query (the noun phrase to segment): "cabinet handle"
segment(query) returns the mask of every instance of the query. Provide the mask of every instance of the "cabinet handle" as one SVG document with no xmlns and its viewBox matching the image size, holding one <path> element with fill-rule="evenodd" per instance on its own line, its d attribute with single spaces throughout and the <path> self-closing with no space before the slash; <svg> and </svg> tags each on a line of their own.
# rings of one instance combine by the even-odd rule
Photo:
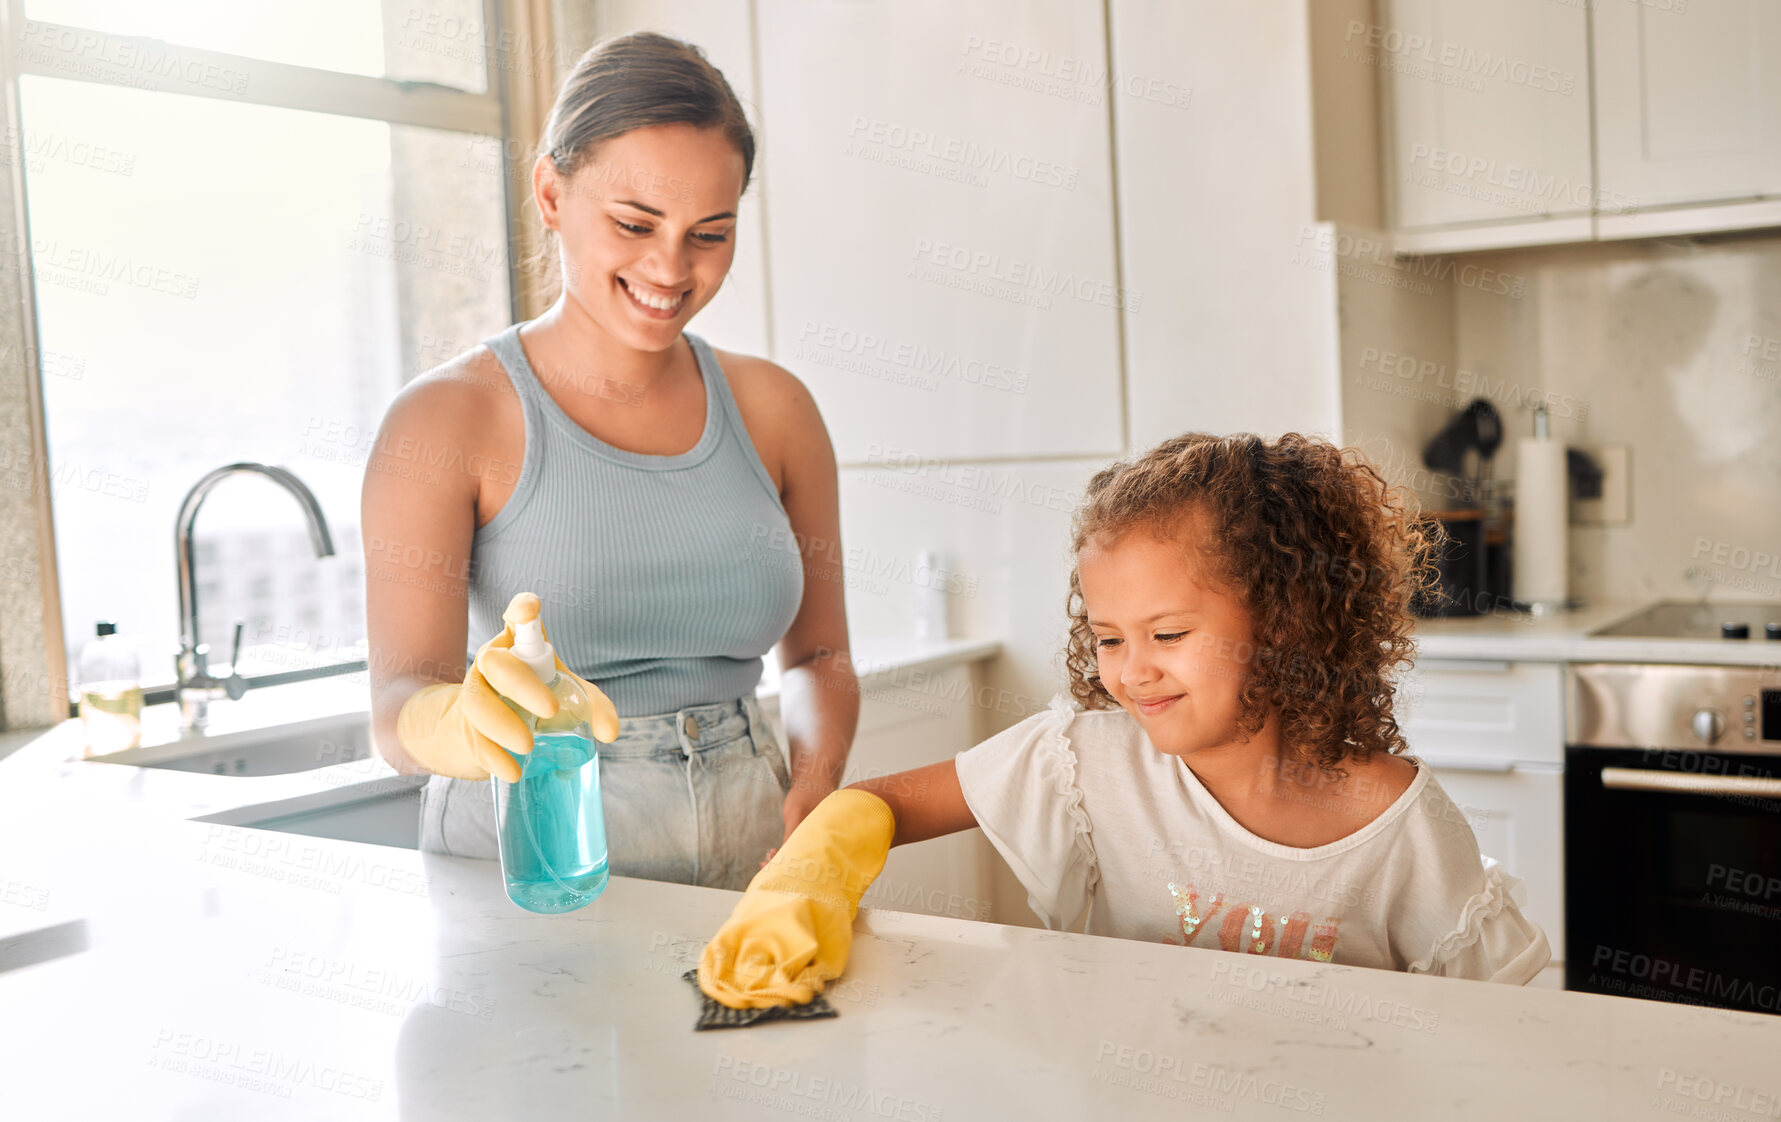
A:
<svg viewBox="0 0 1781 1122">
<path fill-rule="evenodd" d="M 1415 669 L 1433 671 L 1506 673 L 1512 669 L 1513 663 L 1505 660 L 1479 660 L 1430 657 L 1417 659 L 1414 664 Z"/>
<path fill-rule="evenodd" d="M 1636 768 L 1604 767 L 1600 773 L 1604 788 L 1682 794 L 1727 795 L 1781 799 L 1781 778 L 1718 776 L 1662 772 Z"/>
</svg>

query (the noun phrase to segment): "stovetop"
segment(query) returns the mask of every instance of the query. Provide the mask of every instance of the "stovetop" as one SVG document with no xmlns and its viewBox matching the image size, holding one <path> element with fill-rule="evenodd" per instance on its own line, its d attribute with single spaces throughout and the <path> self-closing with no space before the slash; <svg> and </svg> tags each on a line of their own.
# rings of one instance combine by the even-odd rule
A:
<svg viewBox="0 0 1781 1122">
<path fill-rule="evenodd" d="M 1663 601 L 1623 620 L 1591 631 L 1592 636 L 1679 639 L 1766 643 L 1771 641 L 1781 648 L 1781 601 Z"/>
</svg>

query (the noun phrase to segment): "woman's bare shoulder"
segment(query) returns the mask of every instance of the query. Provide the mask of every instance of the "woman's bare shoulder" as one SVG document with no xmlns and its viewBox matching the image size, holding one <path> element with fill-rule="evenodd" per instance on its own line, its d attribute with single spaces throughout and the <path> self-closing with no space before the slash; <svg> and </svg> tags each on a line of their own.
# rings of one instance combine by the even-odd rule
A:
<svg viewBox="0 0 1781 1122">
<path fill-rule="evenodd" d="M 814 397 L 798 376 L 769 359 L 713 348 L 739 407 L 746 413 L 751 406 L 758 406 L 776 413 L 784 413 L 788 405 L 807 406 L 811 412 L 815 411 Z"/>
<path fill-rule="evenodd" d="M 411 431 L 467 433 L 486 429 L 489 420 L 517 406 L 517 395 L 501 363 L 486 346 L 480 345 L 414 377 L 398 392 L 386 417 L 386 426 Z"/>
<path fill-rule="evenodd" d="M 399 397 L 413 398 L 419 408 L 448 411 L 491 406 L 503 399 L 516 399 L 517 395 L 501 363 L 489 348 L 480 344 L 474 348 L 450 359 L 418 375 L 403 388 Z"/>
<path fill-rule="evenodd" d="M 783 492 L 788 475 L 833 474 L 833 453 L 827 430 L 813 395 L 798 377 L 772 360 L 713 349 L 759 456 Z"/>
</svg>

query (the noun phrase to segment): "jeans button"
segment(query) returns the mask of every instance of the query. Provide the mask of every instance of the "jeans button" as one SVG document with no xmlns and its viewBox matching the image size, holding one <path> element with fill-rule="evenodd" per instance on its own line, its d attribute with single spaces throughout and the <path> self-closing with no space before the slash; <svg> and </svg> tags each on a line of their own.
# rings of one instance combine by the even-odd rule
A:
<svg viewBox="0 0 1781 1122">
<path fill-rule="evenodd" d="M 683 724 L 683 730 L 688 740 L 696 740 L 699 735 L 699 726 L 696 718 L 689 714 L 685 718 Z"/>
</svg>

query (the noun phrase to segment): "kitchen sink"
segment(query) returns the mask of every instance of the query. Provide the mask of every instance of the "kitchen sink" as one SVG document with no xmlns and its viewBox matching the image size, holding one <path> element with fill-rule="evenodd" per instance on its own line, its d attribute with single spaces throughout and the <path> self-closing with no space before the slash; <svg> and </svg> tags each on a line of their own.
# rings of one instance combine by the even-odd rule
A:
<svg viewBox="0 0 1781 1122">
<path fill-rule="evenodd" d="M 243 728 L 175 738 L 177 713 L 169 707 L 153 722 L 168 739 L 162 743 L 86 758 L 85 762 L 241 777 L 260 777 L 318 773 L 297 792 L 269 801 L 231 807 L 198 817 L 196 821 L 412 849 L 419 847 L 419 795 L 427 777 L 397 774 L 371 751 L 369 715 L 360 709 L 250 729 Z M 213 722 L 263 720 L 265 713 L 212 709 Z M 324 698 L 295 698 L 295 705 L 327 703 Z M 282 714 L 291 711 L 293 699 L 288 696 L 278 703 Z M 145 711 L 145 729 L 152 725 Z"/>
<path fill-rule="evenodd" d="M 88 761 L 232 776 L 270 776 L 310 771 L 353 762 L 363 762 L 369 776 L 371 768 L 381 767 L 371 754 L 368 714 L 361 712 L 332 715 L 260 729 L 189 737 L 157 745 L 89 757 Z"/>
<path fill-rule="evenodd" d="M 240 808 L 196 819 L 262 830 L 412 849 L 419 849 L 419 797 L 425 776 L 393 776 L 329 793 Z"/>
</svg>

